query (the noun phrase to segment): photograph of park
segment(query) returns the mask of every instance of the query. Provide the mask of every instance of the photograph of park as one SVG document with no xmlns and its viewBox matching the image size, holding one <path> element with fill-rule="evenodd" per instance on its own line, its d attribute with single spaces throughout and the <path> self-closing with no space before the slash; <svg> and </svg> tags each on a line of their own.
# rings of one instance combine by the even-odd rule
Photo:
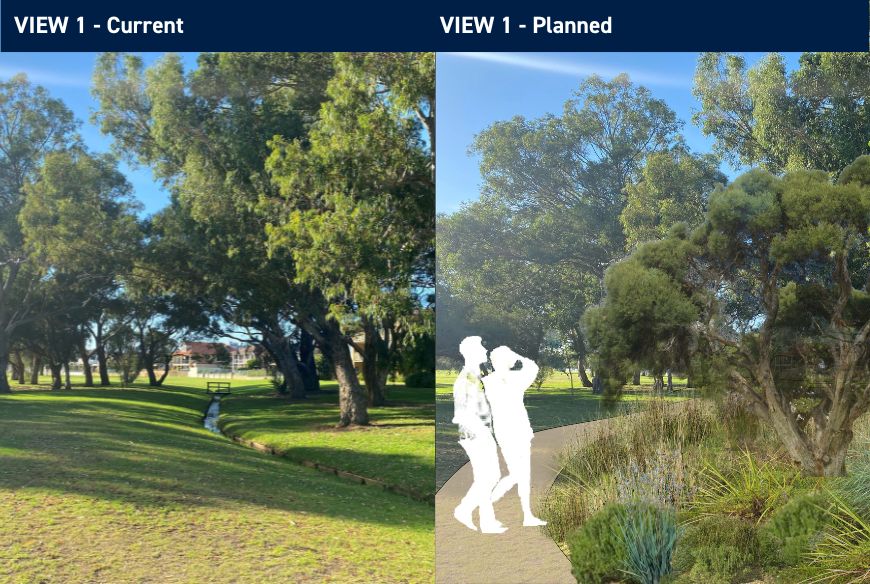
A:
<svg viewBox="0 0 870 584">
<path fill-rule="evenodd" d="M 434 313 L 435 213 L 435 57 L 433 53 L 350 53 L 46 54 L 4 53 L 0 61 L 0 583 L 434 582 L 435 405 Z"/>
<path fill-rule="evenodd" d="M 508 583 L 870 583 L 870 82 L 870 53 L 807 53 L 438 53 L 437 70 L 440 121 L 436 211 L 436 572 L 438 582 Z M 501 427 L 493 383 L 527 370 L 524 403 L 532 431 L 530 459 L 517 461 L 513 437 Z M 487 478 L 496 443 L 503 458 L 498 486 Z M 516 502 L 531 485 L 531 512 Z M 531 469 L 525 484 L 512 475 L 524 464 Z M 504 481 L 519 487 L 503 497 Z M 505 345 L 516 364 L 504 363 Z"/>
</svg>

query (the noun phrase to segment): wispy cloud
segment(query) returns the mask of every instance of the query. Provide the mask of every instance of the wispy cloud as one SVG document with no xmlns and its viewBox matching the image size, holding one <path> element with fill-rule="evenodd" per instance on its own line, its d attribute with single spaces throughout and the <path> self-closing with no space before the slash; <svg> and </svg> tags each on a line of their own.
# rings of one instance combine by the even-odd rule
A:
<svg viewBox="0 0 870 584">
<path fill-rule="evenodd" d="M 24 72 L 30 81 L 34 83 L 49 86 L 56 86 L 86 88 L 90 86 L 90 78 L 86 76 L 65 75 L 65 74 L 25 67 L 17 68 L 11 65 L 0 65 L 0 79 L 5 80 Z"/>
<path fill-rule="evenodd" d="M 461 58 L 484 61 L 501 65 L 523 68 L 555 74 L 584 77 L 594 74 L 604 77 L 614 77 L 621 73 L 627 73 L 634 81 L 650 85 L 681 87 L 691 87 L 691 79 L 677 77 L 650 71 L 626 69 L 618 69 L 607 66 L 592 64 L 587 64 L 542 56 L 538 54 L 455 52 L 445 54 Z"/>
</svg>

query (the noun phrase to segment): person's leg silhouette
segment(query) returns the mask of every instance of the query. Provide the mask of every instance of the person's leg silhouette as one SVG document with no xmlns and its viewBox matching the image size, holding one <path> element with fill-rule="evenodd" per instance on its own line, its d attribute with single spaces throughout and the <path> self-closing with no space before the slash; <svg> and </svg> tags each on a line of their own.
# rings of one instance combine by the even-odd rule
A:
<svg viewBox="0 0 870 584">
<path fill-rule="evenodd" d="M 500 477 L 500 470 L 498 462 L 497 446 L 491 435 L 484 434 L 473 439 L 460 440 L 460 444 L 465 449 L 471 463 L 473 475 L 473 482 L 468 492 L 454 511 L 454 517 L 469 528 L 476 530 L 473 521 L 472 515 L 475 508 L 479 509 L 480 529 L 483 533 L 502 533 L 507 529 L 496 520 L 491 499 L 491 494 Z"/>
<path fill-rule="evenodd" d="M 502 444 L 502 453 L 508 468 L 508 475 L 500 480 L 492 494 L 492 500 L 497 501 L 502 497 L 516 484 L 523 513 L 523 526 L 544 526 L 546 522 L 536 517 L 532 512 L 530 500 L 530 493 L 531 471 L 530 467 L 531 441 L 518 440 Z"/>
</svg>

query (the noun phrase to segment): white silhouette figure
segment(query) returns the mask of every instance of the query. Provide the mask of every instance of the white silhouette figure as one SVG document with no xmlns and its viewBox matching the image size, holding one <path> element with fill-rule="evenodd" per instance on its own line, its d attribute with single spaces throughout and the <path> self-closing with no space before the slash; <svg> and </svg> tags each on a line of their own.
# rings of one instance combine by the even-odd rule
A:
<svg viewBox="0 0 870 584">
<path fill-rule="evenodd" d="M 452 421 L 458 425 L 460 437 L 459 443 L 468 455 L 472 467 L 473 482 L 467 493 L 454 511 L 454 517 L 470 529 L 477 530 L 472 517 L 473 511 L 479 508 L 480 530 L 484 533 L 502 533 L 507 529 L 495 519 L 491 494 L 501 475 L 498 459 L 497 446 L 492 433 L 490 408 L 481 386 L 480 368 L 487 360 L 487 352 L 479 336 L 472 336 L 464 339 L 460 344 L 459 349 L 465 360 L 465 364 L 454 384 L 454 416 Z"/>
<path fill-rule="evenodd" d="M 508 475 L 501 478 L 492 493 L 492 502 L 498 501 L 516 484 L 524 517 L 523 526 L 543 526 L 547 523 L 533 515 L 530 504 L 530 488 L 531 470 L 530 466 L 531 444 L 534 435 L 523 400 L 525 392 L 535 380 L 539 369 L 535 362 L 519 355 L 506 346 L 502 346 L 493 350 L 489 355 L 494 371 L 482 379 L 486 398 L 490 405 L 493 422 L 494 434 L 508 468 Z M 521 368 L 514 369 L 518 362 Z"/>
</svg>

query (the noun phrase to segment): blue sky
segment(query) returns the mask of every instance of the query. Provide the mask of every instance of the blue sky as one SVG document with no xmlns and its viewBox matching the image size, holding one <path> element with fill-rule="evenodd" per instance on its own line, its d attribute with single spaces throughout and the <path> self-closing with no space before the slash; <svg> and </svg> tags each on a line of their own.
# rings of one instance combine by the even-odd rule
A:
<svg viewBox="0 0 870 584">
<path fill-rule="evenodd" d="M 82 123 L 80 132 L 89 149 L 98 152 L 107 152 L 111 146 L 111 137 L 101 135 L 98 127 L 90 123 L 91 112 L 98 106 L 90 91 L 90 84 L 96 57 L 95 53 L 0 53 L 0 79 L 5 80 L 18 73 L 25 72 L 33 83 L 44 86 L 53 97 L 62 99 Z M 122 162 L 121 169 L 133 186 L 135 195 L 142 203 L 146 214 L 153 213 L 167 204 L 169 197 L 155 182 L 148 167 L 133 168 Z M 162 54 L 151 53 L 142 55 L 147 64 L 154 63 Z M 187 67 L 195 66 L 196 54 L 183 54 Z"/>
<path fill-rule="evenodd" d="M 475 135 L 494 122 L 518 115 L 534 118 L 550 113 L 557 114 L 583 78 L 595 72 L 606 79 L 625 71 L 635 81 L 648 87 L 655 96 L 664 100 L 685 123 L 683 132 L 690 147 L 697 152 L 709 152 L 712 144 L 691 122 L 691 115 L 699 107 L 691 92 L 697 53 L 439 53 L 437 57 L 437 151 L 438 161 L 436 183 L 438 212 L 455 212 L 462 202 L 474 200 L 479 196 L 480 177 L 477 160 L 468 154 L 468 148 Z M 787 54 L 786 60 L 790 69 L 797 66 L 798 54 Z M 763 53 L 744 54 L 750 66 L 762 57 Z M 723 171 L 733 176 L 735 169 L 723 167 Z"/>
</svg>

